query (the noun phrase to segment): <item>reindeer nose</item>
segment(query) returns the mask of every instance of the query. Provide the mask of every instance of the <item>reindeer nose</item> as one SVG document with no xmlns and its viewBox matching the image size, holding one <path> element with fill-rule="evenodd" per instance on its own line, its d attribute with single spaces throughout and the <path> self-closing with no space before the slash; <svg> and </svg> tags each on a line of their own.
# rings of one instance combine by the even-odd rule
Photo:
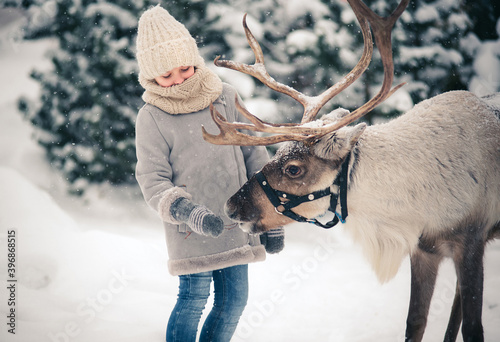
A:
<svg viewBox="0 0 500 342">
<path fill-rule="evenodd" d="M 224 206 L 224 211 L 227 216 L 232 219 L 239 220 L 241 215 L 239 215 L 239 211 L 244 207 L 246 203 L 244 202 L 248 202 L 244 193 L 245 192 L 242 188 L 230 198 L 227 200 Z"/>
<path fill-rule="evenodd" d="M 251 198 L 249 190 L 249 181 L 241 188 L 231 197 L 227 200 L 224 206 L 224 210 L 226 215 L 230 218 L 236 221 L 243 222 L 249 222 L 254 220 L 257 215 L 255 213 L 255 207 Z"/>
<path fill-rule="evenodd" d="M 224 213 L 231 219 L 237 219 L 234 217 L 236 212 L 236 207 L 230 204 L 230 200 L 232 199 L 229 199 L 224 205 Z"/>
</svg>

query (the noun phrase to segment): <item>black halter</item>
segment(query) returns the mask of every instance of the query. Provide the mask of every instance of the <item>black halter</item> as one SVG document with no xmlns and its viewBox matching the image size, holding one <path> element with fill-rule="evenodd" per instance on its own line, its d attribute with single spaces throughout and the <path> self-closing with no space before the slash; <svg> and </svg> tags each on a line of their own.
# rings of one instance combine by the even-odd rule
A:
<svg viewBox="0 0 500 342">
<path fill-rule="evenodd" d="M 331 192 L 330 187 L 301 196 L 292 195 L 285 192 L 273 189 L 263 174 L 259 172 L 255 175 L 257 180 L 275 209 L 277 213 L 284 215 L 298 222 L 305 222 L 314 224 L 323 228 L 328 229 L 336 225 L 340 220 L 343 224 L 348 215 L 347 208 L 347 189 L 348 169 L 350 158 L 350 152 L 342 165 L 340 171 L 333 184 L 339 186 L 339 194 Z M 335 214 L 334 218 L 330 221 L 324 224 L 315 219 L 309 219 L 295 213 L 291 209 L 303 203 L 316 200 L 326 196 L 330 196 L 330 205 L 328 210 Z M 340 197 L 341 214 L 340 215 L 335 211 L 339 197 Z M 286 200 L 281 202 L 280 197 Z"/>
</svg>

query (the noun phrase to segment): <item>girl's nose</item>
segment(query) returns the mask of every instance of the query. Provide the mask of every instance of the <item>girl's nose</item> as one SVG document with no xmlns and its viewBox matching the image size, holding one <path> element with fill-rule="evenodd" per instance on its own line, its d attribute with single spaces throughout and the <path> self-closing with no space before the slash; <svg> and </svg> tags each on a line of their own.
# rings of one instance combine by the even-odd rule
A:
<svg viewBox="0 0 500 342">
<path fill-rule="evenodd" d="M 177 84 L 181 84 L 184 80 L 184 78 L 179 74 L 175 76 L 174 80 L 174 84 L 179 85 Z"/>
</svg>

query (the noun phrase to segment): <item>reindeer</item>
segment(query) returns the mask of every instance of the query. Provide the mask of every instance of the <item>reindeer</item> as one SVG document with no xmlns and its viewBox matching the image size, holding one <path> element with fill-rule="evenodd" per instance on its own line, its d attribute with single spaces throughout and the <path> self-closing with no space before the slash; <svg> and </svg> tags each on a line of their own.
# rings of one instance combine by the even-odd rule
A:
<svg viewBox="0 0 500 342">
<path fill-rule="evenodd" d="M 365 123 L 349 126 L 394 93 L 402 84 L 391 89 L 393 78 L 391 35 L 393 26 L 410 1 L 403 0 L 389 17 L 380 17 L 359 0 L 348 0 L 359 22 L 364 39 L 363 55 L 354 69 L 340 81 L 318 96 L 310 97 L 273 79 L 266 70 L 262 51 L 243 18 L 243 25 L 248 42 L 255 55 L 255 65 L 249 65 L 215 58 L 214 64 L 251 75 L 272 89 L 290 96 L 304 106 L 304 112 L 301 124 L 274 124 L 261 121 L 240 105 L 238 109 L 251 123 L 230 123 L 211 107 L 212 117 L 221 132 L 217 135 L 210 134 L 202 127 L 204 139 L 214 144 L 247 145 L 265 145 L 284 142 L 271 161 L 226 202 L 226 214 L 240 223 L 242 228 L 252 233 L 261 233 L 294 221 L 309 222 L 329 229 L 341 220 L 345 228 L 359 244 L 381 282 L 386 282 L 395 276 L 404 257 L 409 255 L 411 264 L 411 293 L 406 330 L 406 341 L 422 341 L 431 299 L 440 262 L 445 256 L 453 259 L 457 276 L 456 293 L 444 341 L 455 341 L 461 324 L 464 341 L 484 341 L 482 322 L 483 258 L 486 242 L 500 236 L 500 94 L 479 98 L 471 93 L 462 91 L 444 93 L 421 103 L 405 114 L 387 123 L 367 127 Z M 315 121 L 317 113 L 331 99 L 354 82 L 369 65 L 373 51 L 372 30 L 384 69 L 384 80 L 379 93 L 366 103 L 352 112 L 340 109 Z M 335 213 L 334 219 L 326 224 L 315 218 L 329 210 Z M 246 135 L 241 129 L 274 134 L 270 136 Z"/>
</svg>

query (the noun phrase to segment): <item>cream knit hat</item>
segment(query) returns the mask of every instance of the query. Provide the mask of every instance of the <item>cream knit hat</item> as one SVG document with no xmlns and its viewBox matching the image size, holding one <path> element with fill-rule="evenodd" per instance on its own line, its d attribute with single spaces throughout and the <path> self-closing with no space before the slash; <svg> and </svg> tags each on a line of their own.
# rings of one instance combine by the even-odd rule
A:
<svg viewBox="0 0 500 342">
<path fill-rule="evenodd" d="M 184 25 L 179 22 L 164 9 L 159 4 L 143 13 L 139 20 L 136 45 L 137 51 L 136 55 L 139 66 L 140 74 L 143 78 L 151 80 L 177 67 L 184 66 L 194 66 L 199 67 L 204 65 L 203 59 L 200 55 L 197 47 L 196 42 Z"/>
</svg>

